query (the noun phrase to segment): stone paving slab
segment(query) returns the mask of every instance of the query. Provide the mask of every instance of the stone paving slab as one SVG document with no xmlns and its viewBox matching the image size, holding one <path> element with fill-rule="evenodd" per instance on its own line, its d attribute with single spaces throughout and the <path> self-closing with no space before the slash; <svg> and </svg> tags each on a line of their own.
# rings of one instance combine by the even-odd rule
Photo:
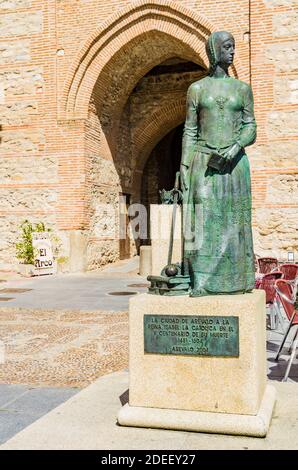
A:
<svg viewBox="0 0 298 470">
<path fill-rule="evenodd" d="M 15 384 L 0 384 L 0 409 L 4 407 L 9 403 L 12 402 L 27 392 L 29 387 L 25 385 Z"/>
<path fill-rule="evenodd" d="M 79 389 L 67 388 L 68 389 L 58 388 L 32 388 L 22 385 L 8 385 L 0 384 L 0 445 L 26 427 L 59 405 L 67 400 L 79 391 Z"/>
<path fill-rule="evenodd" d="M 16 307 L 32 309 L 53 309 L 57 310 L 70 309 L 88 311 L 100 310 L 119 311 L 128 309 L 129 296 L 111 296 L 109 292 L 120 291 L 125 291 L 133 293 L 141 293 L 146 291 L 146 287 L 129 287 L 130 284 L 140 284 L 146 282 L 145 278 L 138 276 L 118 273 L 114 276 L 110 276 L 99 273 L 91 275 L 85 273 L 78 275 L 71 274 L 65 275 L 45 276 L 26 278 L 5 282 L 5 288 L 17 288 L 30 289 L 29 291 L 21 293 L 9 294 L 11 300 L 5 301 L 5 307 Z M 0 300 L 8 295 L 2 295 L 0 290 Z"/>
<path fill-rule="evenodd" d="M 1 450 L 8 449 L 34 449 L 103 450 L 131 450 L 135 449 L 150 450 L 161 449 L 206 450 L 210 449 L 217 450 L 244 450 L 256 449 L 260 450 L 293 449 L 298 449 L 298 424 L 297 413 L 292 411 L 298 409 L 298 397 L 296 384 L 286 383 L 274 383 L 277 390 L 277 401 L 270 429 L 266 438 L 256 438 L 241 436 L 231 436 L 211 434 L 118 426 L 116 422 L 118 412 L 121 406 L 120 398 L 128 387 L 128 372 L 122 371 L 101 378 L 91 385 L 25 429 L 1 446 Z"/>
</svg>

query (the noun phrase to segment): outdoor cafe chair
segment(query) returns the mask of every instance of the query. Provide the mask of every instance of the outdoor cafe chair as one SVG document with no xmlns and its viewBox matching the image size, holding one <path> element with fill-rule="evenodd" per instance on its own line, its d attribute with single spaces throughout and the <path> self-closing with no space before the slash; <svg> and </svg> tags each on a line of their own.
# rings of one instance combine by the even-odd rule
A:
<svg viewBox="0 0 298 470">
<path fill-rule="evenodd" d="M 297 283 L 282 279 L 278 279 L 275 285 L 277 294 L 283 307 L 289 322 L 288 326 L 278 350 L 278 351 L 274 360 L 278 361 L 280 354 L 291 329 L 295 326 L 298 327 L 298 313 L 296 297 L 297 293 Z M 298 343 L 298 329 L 297 327 L 291 343 L 289 350 L 291 354 L 283 380 L 283 381 L 287 381 L 292 363 L 295 356 L 296 350 Z"/>
<path fill-rule="evenodd" d="M 295 280 L 298 276 L 298 264 L 295 264 L 288 263 L 280 265 L 279 269 L 283 274 L 282 278 L 286 280 Z"/>
<path fill-rule="evenodd" d="M 265 274 L 259 282 L 258 288 L 265 290 L 266 296 L 266 307 L 268 307 L 270 312 L 270 328 L 275 330 L 276 326 L 276 317 L 279 321 L 283 330 L 283 321 L 281 315 L 280 309 L 278 307 L 276 300 L 276 295 L 275 282 L 282 277 L 282 273 L 280 271 L 276 271 L 271 273 Z"/>
<path fill-rule="evenodd" d="M 278 262 L 277 258 L 265 257 L 260 257 L 262 258 L 258 258 L 259 273 L 265 274 L 270 273 L 275 269 L 278 268 Z"/>
</svg>

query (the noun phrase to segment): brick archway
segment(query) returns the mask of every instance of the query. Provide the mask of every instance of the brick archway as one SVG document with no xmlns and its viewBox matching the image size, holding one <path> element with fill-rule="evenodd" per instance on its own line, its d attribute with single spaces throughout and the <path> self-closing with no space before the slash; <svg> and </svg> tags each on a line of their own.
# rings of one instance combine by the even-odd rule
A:
<svg viewBox="0 0 298 470">
<path fill-rule="evenodd" d="M 153 149 L 171 130 L 175 128 L 183 122 L 185 118 L 185 98 L 176 101 L 165 106 L 160 109 L 143 122 L 139 129 L 139 131 L 133 142 L 134 148 L 134 152 L 136 159 L 136 167 L 134 173 L 132 186 L 135 188 L 136 194 L 140 193 L 141 181 L 144 167 Z"/>
<path fill-rule="evenodd" d="M 120 209 L 119 194 L 129 195 L 131 202 L 138 202 L 140 193 L 143 168 L 151 152 L 160 140 L 169 132 L 183 122 L 185 115 L 186 88 L 176 87 L 170 100 L 161 96 L 149 103 L 144 101 L 137 102 L 140 83 L 147 80 L 153 69 L 175 58 L 196 66 L 195 70 L 204 75 L 208 66 L 205 48 L 206 39 L 216 28 L 202 16 L 172 0 L 136 0 L 107 19 L 88 39 L 77 55 L 63 85 L 57 88 L 64 91 L 58 98 L 59 107 L 58 114 L 59 125 L 63 126 L 63 122 L 73 127 L 80 145 L 79 150 L 71 137 L 72 151 L 67 149 L 60 161 L 59 170 L 62 182 L 68 179 L 70 160 L 66 155 L 70 155 L 73 163 L 73 155 L 77 155 L 77 162 L 85 173 L 78 174 L 75 189 L 70 196 L 67 184 L 59 197 L 72 221 L 74 204 L 83 208 L 75 222 L 77 227 L 86 231 L 89 240 L 87 259 L 91 266 L 101 265 L 104 253 L 110 252 L 110 260 L 119 257 L 119 240 L 114 232 L 119 224 L 118 216 L 113 219 L 101 213 L 101 205 L 110 204 L 118 215 Z M 247 78 L 244 68 L 236 60 L 232 70 L 233 75 L 242 79 Z M 197 73 L 193 68 L 187 79 Z"/>
<path fill-rule="evenodd" d="M 211 23 L 202 16 L 174 1 L 166 0 L 150 0 L 152 1 L 137 0 L 113 15 L 91 34 L 77 56 L 66 79 L 60 103 L 59 119 L 85 119 L 88 114 L 88 105 L 94 87 L 96 83 L 104 98 L 104 91 L 108 85 L 107 81 L 109 76 L 107 69 L 112 62 L 113 57 L 133 40 L 152 31 L 161 33 L 171 37 L 184 45 L 186 49 L 190 51 L 194 61 L 200 61 L 202 66 L 207 67 L 207 60 L 205 50 L 205 41 L 209 34 L 216 29 Z M 237 58 L 233 67 L 233 75 L 245 80 L 247 74 Z M 146 74 L 146 69 L 141 72 Z"/>
</svg>

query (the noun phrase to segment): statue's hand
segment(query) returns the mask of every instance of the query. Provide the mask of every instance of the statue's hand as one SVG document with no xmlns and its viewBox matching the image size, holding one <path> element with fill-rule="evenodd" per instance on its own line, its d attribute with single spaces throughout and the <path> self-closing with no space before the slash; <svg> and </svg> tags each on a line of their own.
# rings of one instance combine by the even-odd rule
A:
<svg viewBox="0 0 298 470">
<path fill-rule="evenodd" d="M 241 148 L 241 147 L 238 143 L 234 143 L 236 144 L 231 145 L 226 152 L 221 155 L 228 161 L 226 162 L 233 160 L 233 158 L 235 158 L 239 152 Z"/>
<path fill-rule="evenodd" d="M 181 188 L 184 193 L 185 190 L 186 192 L 188 188 L 187 181 L 187 174 L 188 168 L 186 166 L 182 165 L 180 167 L 180 176 Z"/>
</svg>

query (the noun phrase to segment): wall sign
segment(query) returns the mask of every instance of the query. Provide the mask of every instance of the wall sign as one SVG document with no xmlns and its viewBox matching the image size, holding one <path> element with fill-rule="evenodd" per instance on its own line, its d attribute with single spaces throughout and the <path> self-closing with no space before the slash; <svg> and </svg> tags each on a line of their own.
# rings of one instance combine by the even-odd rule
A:
<svg viewBox="0 0 298 470">
<path fill-rule="evenodd" d="M 54 261 L 51 241 L 48 232 L 32 232 L 32 243 L 35 255 L 34 260 L 34 267 L 33 271 L 34 275 L 53 274 L 54 272 Z"/>
</svg>

